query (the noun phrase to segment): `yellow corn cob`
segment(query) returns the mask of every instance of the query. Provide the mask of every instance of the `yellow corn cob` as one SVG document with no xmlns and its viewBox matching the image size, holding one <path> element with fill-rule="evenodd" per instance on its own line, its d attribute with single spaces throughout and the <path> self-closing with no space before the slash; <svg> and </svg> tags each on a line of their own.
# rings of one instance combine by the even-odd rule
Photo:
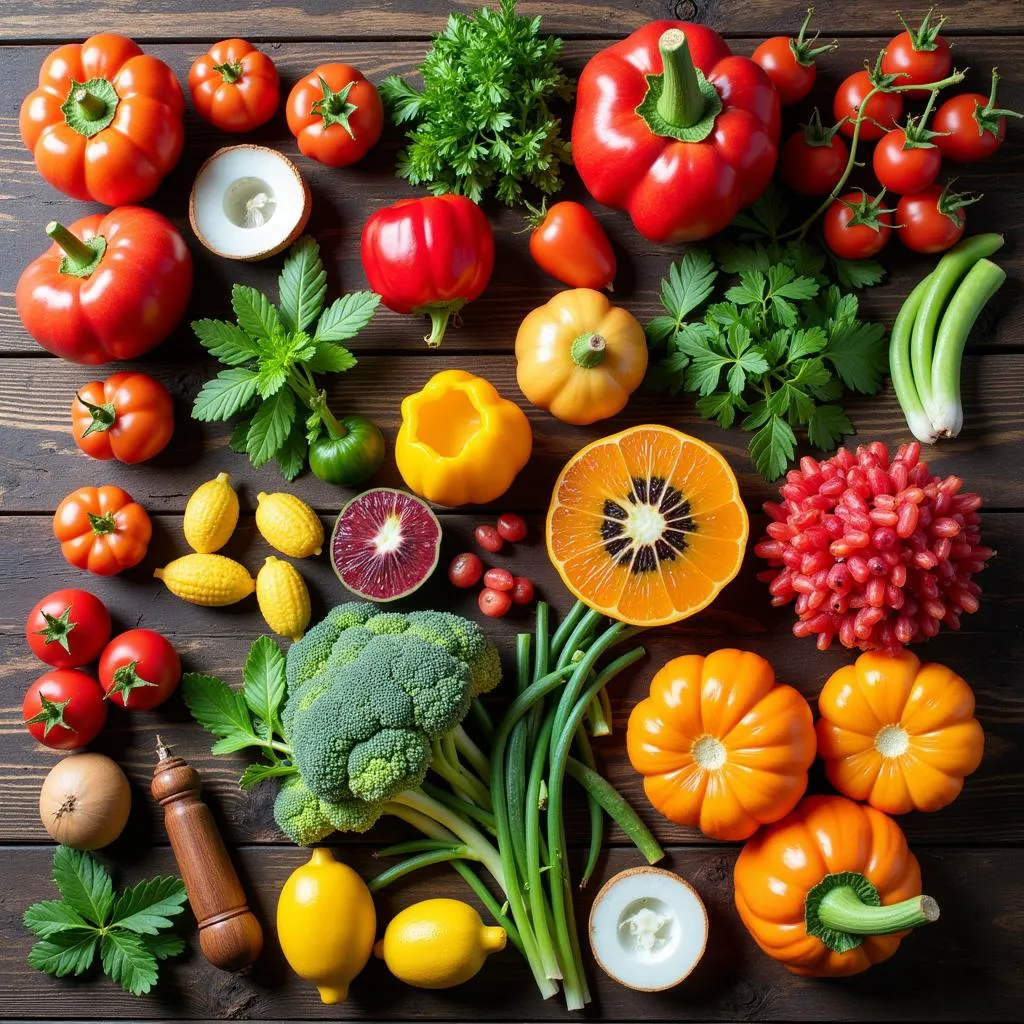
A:
<svg viewBox="0 0 1024 1024">
<path fill-rule="evenodd" d="M 257 495 L 256 526 L 266 541 L 278 551 L 295 558 L 302 558 L 320 554 L 324 538 L 323 526 L 314 511 L 304 502 L 294 495 L 281 492 L 271 494 L 261 493 Z"/>
<path fill-rule="evenodd" d="M 230 538 L 236 527 L 239 515 L 239 498 L 231 486 L 229 474 L 222 472 L 214 479 L 201 484 L 189 498 L 184 515 L 183 529 L 186 542 L 198 553 L 212 553 L 223 547 Z"/>
<path fill-rule="evenodd" d="M 303 577 L 292 564 L 269 555 L 256 577 L 256 594 L 260 609 L 269 628 L 276 633 L 296 641 L 301 639 L 309 623 L 311 613 L 309 593 Z"/>
<path fill-rule="evenodd" d="M 216 607 L 230 605 L 243 599 L 254 591 L 256 583 L 243 565 L 225 556 L 206 553 L 195 553 L 178 558 L 163 568 L 154 570 L 154 576 L 162 581 L 174 595 L 187 602 L 206 607 Z"/>
</svg>

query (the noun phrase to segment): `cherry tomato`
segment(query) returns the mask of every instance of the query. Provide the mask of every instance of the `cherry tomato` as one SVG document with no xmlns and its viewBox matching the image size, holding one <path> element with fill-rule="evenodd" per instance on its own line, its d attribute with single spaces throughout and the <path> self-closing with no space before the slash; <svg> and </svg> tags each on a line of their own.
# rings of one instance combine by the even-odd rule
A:
<svg viewBox="0 0 1024 1024">
<path fill-rule="evenodd" d="M 53 592 L 40 600 L 29 613 L 25 627 L 26 639 L 34 655 L 47 664 L 57 668 L 73 668 L 90 663 L 97 658 L 111 637 L 111 618 L 104 604 L 89 592 L 78 589 L 65 589 Z"/>
<path fill-rule="evenodd" d="M 502 568 L 491 568 L 486 571 L 483 578 L 484 586 L 490 589 L 505 592 L 512 591 L 514 584 L 514 578 L 512 574 L 509 570 Z"/>
<path fill-rule="evenodd" d="M 257 50 L 247 40 L 232 38 L 215 43 L 208 52 L 195 60 L 189 72 L 188 83 L 194 107 L 199 115 L 224 132 L 247 132 L 263 124 L 273 116 L 279 104 L 279 80 L 275 65 L 269 56 Z"/>
<path fill-rule="evenodd" d="M 990 94 L 987 98 L 979 93 L 965 93 L 947 99 L 939 108 L 934 119 L 934 130 L 940 134 L 934 140 L 945 159 L 959 163 L 972 163 L 987 158 L 999 149 L 1006 135 L 1006 118 L 1010 116 L 1020 118 L 1024 115 L 1014 111 L 999 108 L 995 102 L 999 77 L 993 69 Z"/>
<path fill-rule="evenodd" d="M 172 436 L 174 428 L 173 400 L 164 385 L 144 373 L 118 372 L 103 381 L 90 381 L 79 389 L 72 404 L 72 425 L 75 444 L 88 455 L 99 460 L 115 459 L 126 464 L 137 464 L 152 458 L 165 448 Z"/>
<path fill-rule="evenodd" d="M 535 592 L 534 585 L 528 578 L 522 577 L 515 577 L 513 581 L 513 586 L 511 592 L 511 596 L 512 600 L 515 605 L 528 605 L 533 601 Z"/>
<path fill-rule="evenodd" d="M 872 155 L 872 165 L 877 181 L 883 188 L 899 195 L 905 195 L 921 191 L 933 183 L 940 173 L 942 160 L 940 150 L 929 141 L 915 142 L 912 137 L 909 142 L 906 130 L 901 127 L 888 132 L 877 144 Z"/>
<path fill-rule="evenodd" d="M 512 598 L 510 593 L 489 588 L 485 588 L 481 592 L 478 599 L 478 604 L 482 613 L 488 617 L 497 618 L 505 616 L 512 607 Z"/>
<path fill-rule="evenodd" d="M 900 227 L 897 234 L 902 243 L 912 251 L 926 254 L 944 252 L 957 242 L 964 233 L 966 221 L 964 207 L 980 199 L 980 195 L 951 192 L 949 185 L 944 187 L 934 184 L 920 192 L 901 198 L 896 209 L 896 222 Z"/>
<path fill-rule="evenodd" d="M 885 48 L 881 66 L 883 73 L 898 76 L 895 85 L 922 85 L 938 81 L 948 76 L 952 68 L 952 55 L 948 42 L 939 34 L 945 19 L 941 17 L 932 22 L 933 11 L 929 10 L 918 29 L 911 29 L 901 15 L 896 14 L 906 30 L 892 38 Z M 909 95 L 921 94 L 926 90 L 912 90 Z"/>
<path fill-rule="evenodd" d="M 838 133 L 838 127 L 826 129 L 822 127 L 819 113 L 815 110 L 809 123 L 789 137 L 784 144 L 780 153 L 779 168 L 781 178 L 788 188 L 799 195 L 812 196 L 824 196 L 829 194 L 841 178 L 849 160 L 849 149 Z"/>
<path fill-rule="evenodd" d="M 523 517 L 514 513 L 503 513 L 497 520 L 497 530 L 502 539 L 511 543 L 518 543 L 525 539 L 527 532 L 527 525 Z"/>
<path fill-rule="evenodd" d="M 499 532 L 494 526 L 483 525 L 477 527 L 474 533 L 475 539 L 478 545 L 484 550 L 490 553 L 497 553 L 501 551 L 503 544 L 502 538 Z"/>
<path fill-rule="evenodd" d="M 876 72 L 865 69 L 849 75 L 838 87 L 833 103 L 833 111 L 836 122 L 846 118 L 839 130 L 848 137 L 853 137 L 855 123 L 865 99 L 879 80 Z M 861 124 L 859 139 L 872 142 L 880 138 L 897 123 L 902 113 L 903 103 L 901 94 L 878 92 L 864 106 L 864 118 Z"/>
<path fill-rule="evenodd" d="M 471 552 L 464 552 L 457 555 L 450 564 L 448 572 L 449 581 L 455 586 L 464 589 L 472 588 L 480 579 L 483 573 L 483 564 L 479 556 Z"/>
<path fill-rule="evenodd" d="M 839 45 L 837 40 L 815 48 L 819 33 L 807 39 L 807 31 L 814 10 L 810 7 L 797 37 L 777 36 L 767 39 L 755 49 L 752 58 L 769 76 L 776 88 L 782 106 L 794 104 L 805 98 L 814 85 L 817 70 L 815 58 L 820 54 L 834 50 Z"/>
<path fill-rule="evenodd" d="M 134 629 L 123 633 L 113 639 L 104 650 L 99 663 L 99 681 L 108 699 L 124 707 L 134 709 L 150 709 L 163 703 L 176 689 L 181 677 L 181 666 L 179 656 L 168 640 L 157 632 L 146 629 Z"/>
<path fill-rule="evenodd" d="M 44 673 L 29 686 L 23 701 L 23 720 L 29 732 L 36 740 L 53 749 L 68 750 L 85 746 L 93 740 L 100 731 L 106 719 L 107 709 L 98 680 L 86 673 L 75 669 L 59 669 Z"/>
<path fill-rule="evenodd" d="M 824 215 L 823 226 L 826 244 L 836 257 L 854 260 L 872 257 L 884 247 L 892 232 L 892 212 L 881 208 L 884 191 L 876 197 L 871 197 L 862 192 L 853 191 L 845 194 L 833 202 Z"/>
<path fill-rule="evenodd" d="M 569 286 L 599 289 L 610 287 L 617 271 L 616 259 L 604 229 L 589 210 L 578 202 L 564 201 L 536 214 L 529 244 L 531 256 L 538 265 L 549 274 Z"/>
<path fill-rule="evenodd" d="M 136 565 L 145 557 L 152 534 L 152 526 L 148 514 L 128 493 L 114 485 L 98 487 L 83 487 L 66 496 L 57 508 L 53 518 L 53 532 L 59 542 L 65 559 L 71 564 L 99 575 L 113 575 Z"/>
</svg>

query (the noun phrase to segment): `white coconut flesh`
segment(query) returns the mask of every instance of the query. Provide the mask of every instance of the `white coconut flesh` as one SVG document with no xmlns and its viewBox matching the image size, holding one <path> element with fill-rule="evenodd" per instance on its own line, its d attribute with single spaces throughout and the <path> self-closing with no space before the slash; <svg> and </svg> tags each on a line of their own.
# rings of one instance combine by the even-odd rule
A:
<svg viewBox="0 0 1024 1024">
<path fill-rule="evenodd" d="M 304 226 L 309 214 L 308 194 L 297 168 L 283 155 L 265 147 L 242 145 L 220 150 L 203 165 L 194 183 L 190 206 L 190 217 L 196 234 L 207 248 L 221 256 L 245 260 L 260 259 L 278 252 L 296 238 Z"/>
<path fill-rule="evenodd" d="M 595 900 L 590 917 L 590 940 L 595 959 L 608 975 L 625 986 L 640 991 L 661 991 L 676 986 L 688 976 L 703 956 L 708 931 L 706 910 L 697 892 L 679 876 L 659 868 L 641 867 L 619 873 L 604 886 Z"/>
</svg>

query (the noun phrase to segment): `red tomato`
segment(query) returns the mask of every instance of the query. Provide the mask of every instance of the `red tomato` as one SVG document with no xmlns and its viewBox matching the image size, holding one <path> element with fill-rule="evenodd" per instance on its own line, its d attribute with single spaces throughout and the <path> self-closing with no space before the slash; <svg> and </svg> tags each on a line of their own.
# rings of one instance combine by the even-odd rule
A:
<svg viewBox="0 0 1024 1024">
<path fill-rule="evenodd" d="M 279 80 L 275 65 L 269 56 L 257 50 L 246 40 L 234 38 L 217 42 L 191 65 L 188 82 L 193 104 L 200 116 L 222 130 L 230 132 L 247 132 L 263 124 L 272 117 L 279 104 Z"/>
<path fill-rule="evenodd" d="M 819 112 L 815 109 L 809 123 L 789 137 L 781 149 L 779 168 L 782 180 L 792 191 L 804 196 L 824 196 L 829 194 L 839 181 L 845 171 L 849 157 L 849 151 L 845 141 L 838 135 L 838 126 L 826 130 L 821 124 Z"/>
<path fill-rule="evenodd" d="M 528 605 L 533 601 L 535 592 L 533 583 L 528 578 L 522 577 L 515 577 L 513 581 L 513 587 L 511 593 L 512 600 L 515 605 Z"/>
<path fill-rule="evenodd" d="M 509 570 L 502 568 L 490 568 L 484 575 L 483 579 L 485 587 L 502 592 L 507 592 L 512 591 L 514 584 L 514 579 L 513 575 Z"/>
<path fill-rule="evenodd" d="M 471 552 L 465 552 L 456 556 L 450 564 L 448 572 L 449 580 L 454 586 L 464 589 L 468 589 L 478 583 L 483 573 L 483 564 L 479 556 Z"/>
<path fill-rule="evenodd" d="M 119 372 L 103 381 L 90 381 L 80 388 L 72 405 L 72 424 L 75 443 L 84 452 L 93 458 L 101 460 L 116 459 L 125 464 L 137 464 L 152 458 L 165 448 L 171 438 L 174 428 L 173 400 L 163 384 L 144 373 Z"/>
<path fill-rule="evenodd" d="M 505 513 L 499 516 L 496 525 L 498 533 L 502 539 L 511 543 L 518 543 L 525 539 L 527 532 L 527 525 L 522 516 L 514 513 Z"/>
<path fill-rule="evenodd" d="M 112 621 L 105 605 L 91 593 L 78 589 L 66 589 L 53 592 L 40 600 L 29 613 L 25 627 L 26 639 L 34 655 L 42 661 L 57 668 L 72 668 L 87 664 L 96 659 L 110 638 Z"/>
<path fill-rule="evenodd" d="M 885 189 L 900 195 L 905 195 L 918 192 L 932 184 L 939 175 L 942 160 L 940 150 L 927 139 L 915 143 L 912 132 L 909 141 L 906 129 L 896 128 L 886 134 L 876 145 L 872 158 L 873 170 L 878 183 Z"/>
<path fill-rule="evenodd" d="M 833 254 L 840 258 L 854 260 L 872 257 L 884 247 L 892 232 L 892 211 L 881 208 L 884 191 L 876 197 L 871 197 L 862 192 L 854 191 L 845 194 L 833 202 L 824 215 L 823 226 L 826 243 Z"/>
<path fill-rule="evenodd" d="M 317 67 L 292 88 L 286 106 L 287 123 L 303 154 L 326 165 L 337 167 L 347 166 L 360 160 L 377 142 L 381 135 L 384 115 L 382 102 L 376 89 L 356 67 L 343 63 L 327 63 Z"/>
<path fill-rule="evenodd" d="M 510 593 L 489 588 L 485 588 L 479 595 L 478 604 L 482 613 L 488 617 L 497 618 L 505 616 L 512 607 L 512 598 Z"/>
<path fill-rule="evenodd" d="M 933 24 L 932 19 L 933 11 L 929 10 L 918 29 L 911 29 L 901 15 L 896 14 L 906 30 L 893 38 L 885 48 L 881 66 L 884 74 L 898 76 L 895 85 L 922 85 L 938 81 L 948 76 L 952 68 L 952 56 L 949 44 L 939 33 L 945 18 L 938 18 Z M 921 94 L 926 90 L 912 90 L 909 95 Z"/>
<path fill-rule="evenodd" d="M 980 195 L 951 192 L 948 185 L 944 188 L 934 184 L 918 193 L 901 198 L 896 209 L 896 222 L 899 226 L 898 236 L 903 244 L 913 251 L 926 254 L 944 252 L 961 238 L 965 230 L 966 216 L 963 208 L 980 199 Z"/>
<path fill-rule="evenodd" d="M 104 650 L 99 663 L 99 679 L 107 698 L 123 707 L 134 709 L 150 709 L 163 703 L 176 689 L 181 677 L 181 666 L 179 656 L 168 640 L 157 632 L 146 629 L 134 629 L 121 634 L 113 639 Z"/>
<path fill-rule="evenodd" d="M 816 79 L 816 57 L 820 54 L 834 50 L 838 45 L 837 39 L 818 48 L 814 45 L 818 38 L 818 33 L 809 39 L 806 35 L 814 9 L 810 7 L 797 37 L 777 36 L 767 39 L 755 49 L 752 58 L 769 76 L 776 88 L 783 106 L 794 104 L 805 98 L 812 88 Z"/>
<path fill-rule="evenodd" d="M 854 127 L 863 104 L 864 118 L 861 124 L 859 139 L 871 142 L 880 138 L 897 123 L 902 113 L 903 103 L 901 94 L 877 92 L 865 103 L 866 98 L 881 80 L 876 64 L 876 69 L 870 71 L 866 69 L 851 74 L 838 87 L 833 103 L 833 111 L 836 122 L 846 118 L 840 129 L 847 137 L 853 137 Z"/>
<path fill-rule="evenodd" d="M 476 528 L 474 532 L 475 539 L 478 545 L 484 550 L 490 553 L 496 553 L 501 551 L 503 544 L 502 538 L 498 531 L 494 526 L 482 525 Z"/>
<path fill-rule="evenodd" d="M 615 256 L 604 230 L 590 211 L 578 202 L 563 201 L 538 214 L 529 241 L 530 255 L 541 268 L 561 282 L 576 288 L 604 289 L 611 286 L 617 269 Z"/>
<path fill-rule="evenodd" d="M 71 564 L 99 575 L 113 575 L 136 565 L 145 557 L 152 534 L 151 522 L 144 508 L 133 500 L 129 494 L 118 487 L 108 485 L 100 487 L 83 487 L 66 496 L 57 508 L 53 518 L 53 532 L 60 544 L 65 558 Z"/>
<path fill-rule="evenodd" d="M 100 731 L 106 719 L 107 710 L 102 691 L 96 679 L 84 672 L 73 669 L 59 669 L 44 673 L 29 686 L 23 701 L 23 720 L 29 732 L 36 740 L 53 749 L 68 750 L 85 746 L 93 740 Z"/>
<path fill-rule="evenodd" d="M 1007 116 L 1020 118 L 1024 115 L 1014 111 L 997 108 L 996 94 L 999 77 L 993 69 L 990 94 L 987 98 L 980 93 L 967 93 L 951 97 L 940 106 L 934 118 L 934 130 L 940 134 L 934 140 L 944 158 L 957 163 L 972 163 L 986 158 L 999 149 L 1005 137 Z"/>
</svg>

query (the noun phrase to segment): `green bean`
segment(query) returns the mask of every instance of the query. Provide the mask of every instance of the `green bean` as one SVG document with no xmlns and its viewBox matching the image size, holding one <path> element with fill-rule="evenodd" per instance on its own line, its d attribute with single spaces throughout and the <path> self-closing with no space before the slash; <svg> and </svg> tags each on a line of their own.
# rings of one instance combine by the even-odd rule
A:
<svg viewBox="0 0 1024 1024">
<path fill-rule="evenodd" d="M 422 868 L 459 859 L 476 859 L 466 846 L 454 846 L 446 849 L 439 849 L 428 851 L 412 856 L 385 870 L 372 879 L 367 884 L 371 893 L 376 893 L 411 873 Z"/>
</svg>

